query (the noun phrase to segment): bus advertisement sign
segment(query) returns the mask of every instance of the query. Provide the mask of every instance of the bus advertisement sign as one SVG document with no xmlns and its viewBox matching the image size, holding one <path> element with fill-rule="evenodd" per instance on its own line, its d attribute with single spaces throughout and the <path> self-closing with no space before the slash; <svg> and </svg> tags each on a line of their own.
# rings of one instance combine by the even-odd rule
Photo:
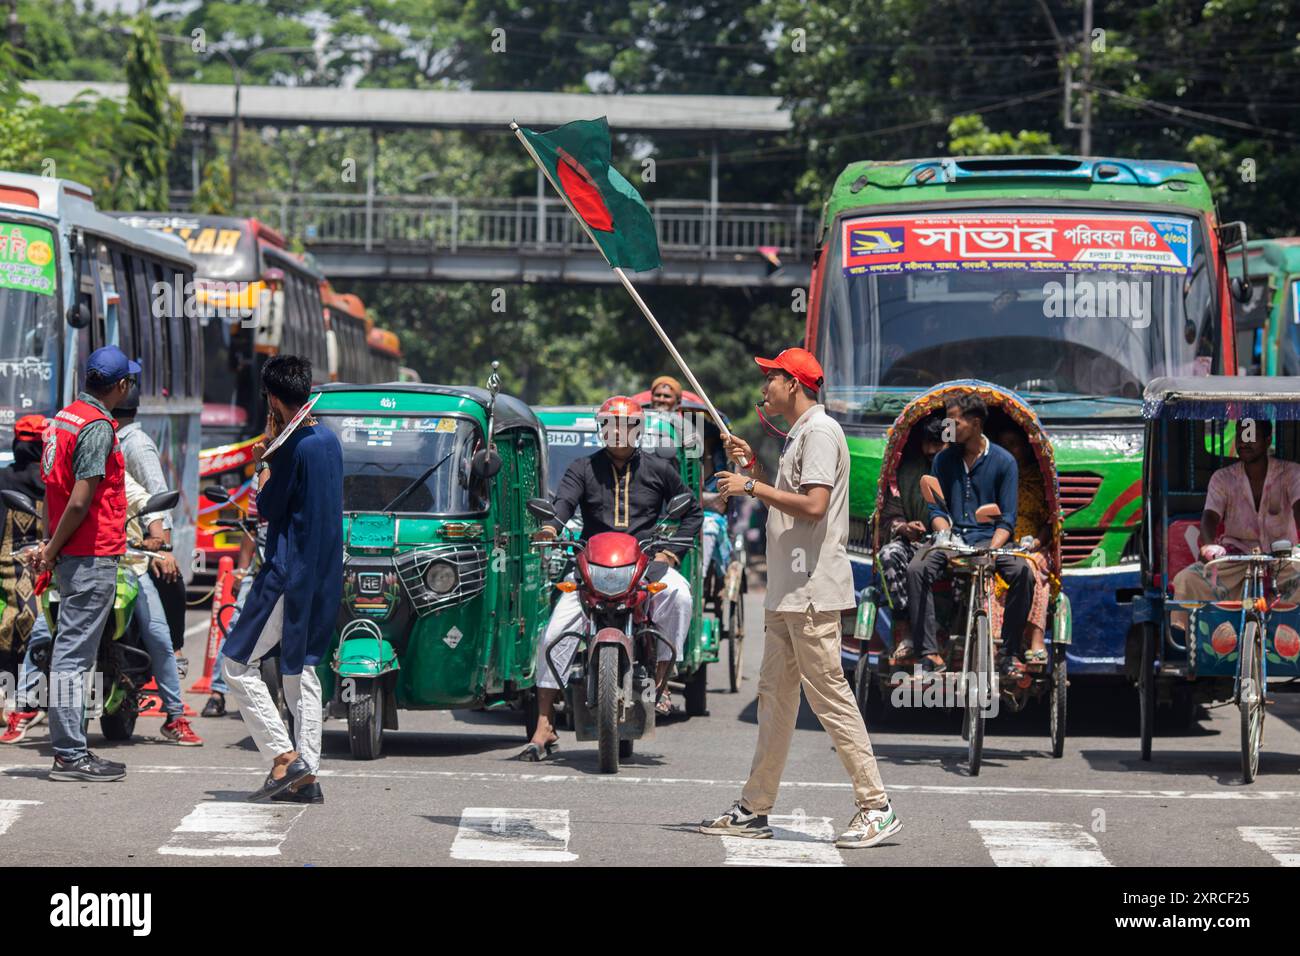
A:
<svg viewBox="0 0 1300 956">
<path fill-rule="evenodd" d="M 53 252 L 53 237 L 50 231 L 40 227 L 8 222 L 0 222 L 0 288 L 29 291 L 48 296 L 55 295 L 56 264 Z"/>
<path fill-rule="evenodd" d="M 1191 221 L 1183 218 L 1023 213 L 1005 214 L 982 213 L 851 219 L 843 222 L 842 267 L 846 276 L 876 273 L 1019 270 L 1034 272 L 1104 271 L 1184 274 L 1190 270 Z"/>
</svg>

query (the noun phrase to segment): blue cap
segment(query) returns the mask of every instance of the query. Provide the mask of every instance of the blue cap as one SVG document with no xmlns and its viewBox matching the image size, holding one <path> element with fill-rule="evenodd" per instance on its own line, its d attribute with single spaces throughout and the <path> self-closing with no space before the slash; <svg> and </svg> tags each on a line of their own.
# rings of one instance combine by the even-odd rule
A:
<svg viewBox="0 0 1300 956">
<path fill-rule="evenodd" d="M 128 358 L 122 350 L 116 346 L 104 346 L 91 353 L 86 362 L 86 374 L 93 373 L 99 378 L 107 382 L 114 383 L 131 375 L 138 375 L 141 371 L 141 366 Z"/>
</svg>

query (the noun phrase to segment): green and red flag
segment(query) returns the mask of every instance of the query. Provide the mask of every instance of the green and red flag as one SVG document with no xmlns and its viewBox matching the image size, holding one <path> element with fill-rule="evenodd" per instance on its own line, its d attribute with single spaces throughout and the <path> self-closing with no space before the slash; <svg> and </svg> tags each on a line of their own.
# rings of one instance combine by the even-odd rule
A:
<svg viewBox="0 0 1300 956">
<path fill-rule="evenodd" d="M 575 121 L 548 132 L 538 132 L 520 127 L 519 131 L 553 184 L 566 198 L 571 208 L 586 225 L 611 266 L 639 272 L 660 268 L 661 263 L 655 225 L 649 210 L 633 185 L 611 165 L 611 137 L 606 117 L 597 120 Z"/>
</svg>

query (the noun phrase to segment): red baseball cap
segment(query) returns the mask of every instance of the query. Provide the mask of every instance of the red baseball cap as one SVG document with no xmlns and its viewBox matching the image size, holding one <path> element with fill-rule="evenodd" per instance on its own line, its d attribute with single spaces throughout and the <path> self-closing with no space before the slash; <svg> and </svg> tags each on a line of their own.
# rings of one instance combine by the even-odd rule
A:
<svg viewBox="0 0 1300 956">
<path fill-rule="evenodd" d="M 14 431 L 15 439 L 24 441 L 41 440 L 47 424 L 47 418 L 37 414 L 22 416 L 14 424 Z"/>
<path fill-rule="evenodd" d="M 780 370 L 793 377 L 808 389 L 817 390 L 822 386 L 824 379 L 822 367 L 811 353 L 802 348 L 792 348 L 781 351 L 774 359 L 755 358 L 755 362 L 765 370 Z"/>
</svg>

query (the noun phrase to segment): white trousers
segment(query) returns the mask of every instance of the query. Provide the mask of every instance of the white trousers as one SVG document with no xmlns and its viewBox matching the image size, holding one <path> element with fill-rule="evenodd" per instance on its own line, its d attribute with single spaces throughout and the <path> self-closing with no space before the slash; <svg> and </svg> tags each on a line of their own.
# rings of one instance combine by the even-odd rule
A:
<svg viewBox="0 0 1300 956">
<path fill-rule="evenodd" d="M 313 666 L 305 666 L 300 675 L 281 677 L 287 706 L 293 715 L 297 741 L 292 739 L 281 718 L 272 696 L 261 676 L 260 661 L 280 642 L 283 629 L 283 597 L 273 609 L 246 665 L 224 657 L 223 673 L 245 723 L 262 755 L 271 758 L 296 749 L 313 774 L 319 770 L 322 730 L 322 693 L 318 675 Z"/>
<path fill-rule="evenodd" d="M 578 643 L 578 637 L 572 634 L 560 640 L 560 635 L 570 632 L 589 633 L 590 623 L 584 613 L 577 592 L 566 592 L 558 600 L 537 651 L 536 686 L 540 688 L 559 689 L 559 685 L 546 658 L 546 648 L 559 639 L 550 656 L 560 674 L 566 676 Z M 651 621 L 661 629 L 674 648 L 673 653 L 660 641 L 657 647 L 657 661 L 681 659 L 685 641 L 690 626 L 692 611 L 692 598 L 690 585 L 682 575 L 670 567 L 661 580 L 667 587 L 650 596 L 647 603 L 647 611 Z"/>
</svg>

